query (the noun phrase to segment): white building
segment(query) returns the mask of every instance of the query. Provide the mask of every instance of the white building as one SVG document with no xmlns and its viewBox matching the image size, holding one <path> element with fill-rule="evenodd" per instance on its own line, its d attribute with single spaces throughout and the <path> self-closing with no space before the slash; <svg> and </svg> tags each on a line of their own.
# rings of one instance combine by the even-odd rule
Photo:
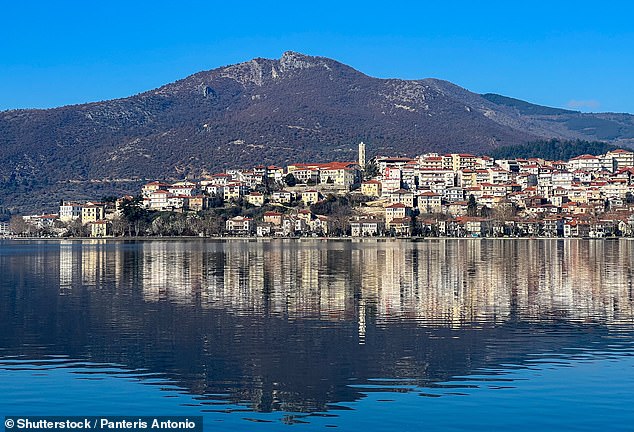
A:
<svg viewBox="0 0 634 432">
<path fill-rule="evenodd" d="M 60 206 L 59 211 L 59 219 L 64 222 L 67 222 L 81 218 L 82 205 L 78 203 L 64 201 Z"/>
</svg>

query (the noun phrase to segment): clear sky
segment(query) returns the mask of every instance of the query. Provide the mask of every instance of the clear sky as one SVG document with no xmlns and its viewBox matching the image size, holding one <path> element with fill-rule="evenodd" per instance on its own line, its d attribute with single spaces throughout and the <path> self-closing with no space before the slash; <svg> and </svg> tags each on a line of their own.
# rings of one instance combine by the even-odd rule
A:
<svg viewBox="0 0 634 432">
<path fill-rule="evenodd" d="M 477 93 L 494 92 L 545 105 L 591 111 L 634 112 L 634 2 L 620 1 L 448 1 L 377 2 L 315 1 L 133 1 L 106 0 L 6 1 L 0 6 L 0 110 L 33 107 L 41 108 L 123 97 L 148 90 L 197 72 L 260 57 L 278 58 L 287 50 L 333 58 L 372 76 L 412 79 L 431 77 L 446 79 Z"/>
</svg>

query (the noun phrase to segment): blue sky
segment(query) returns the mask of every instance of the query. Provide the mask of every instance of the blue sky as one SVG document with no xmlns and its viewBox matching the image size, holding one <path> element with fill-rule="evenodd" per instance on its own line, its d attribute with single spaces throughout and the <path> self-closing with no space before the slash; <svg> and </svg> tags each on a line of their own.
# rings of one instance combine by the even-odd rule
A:
<svg viewBox="0 0 634 432">
<path fill-rule="evenodd" d="M 446 79 L 477 93 L 494 92 L 550 106 L 570 107 L 584 111 L 634 112 L 634 6 L 625 1 L 599 2 L 569 1 L 492 2 L 468 1 L 364 2 L 326 1 L 316 2 L 136 1 L 59 1 L 5 2 L 0 9 L 0 110 L 33 107 L 42 108 L 129 96 L 184 77 L 195 72 L 260 57 L 277 58 L 286 50 L 334 58 L 372 76 L 412 79 L 431 77 Z"/>
</svg>

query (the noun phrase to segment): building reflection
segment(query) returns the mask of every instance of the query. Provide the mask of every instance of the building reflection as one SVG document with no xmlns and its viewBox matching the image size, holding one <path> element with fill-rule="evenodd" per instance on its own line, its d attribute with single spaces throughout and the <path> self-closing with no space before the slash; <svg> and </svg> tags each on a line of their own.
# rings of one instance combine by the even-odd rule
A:
<svg viewBox="0 0 634 432">
<path fill-rule="evenodd" d="M 548 317 L 578 321 L 599 320 L 606 323 L 632 322 L 632 241 L 526 240 L 435 240 L 417 243 L 397 242 L 357 242 L 281 241 L 184 242 L 144 242 L 138 253 L 121 247 L 107 247 L 98 241 L 78 247 L 65 243 L 60 245 L 60 287 L 67 288 L 79 283 L 85 286 L 98 286 L 108 278 L 118 285 L 138 284 L 146 302 L 166 301 L 184 305 L 195 304 L 208 309 L 222 309 L 238 315 L 266 314 L 294 319 L 353 320 L 358 322 L 361 333 L 368 313 L 378 322 L 386 324 L 396 320 L 413 320 L 422 325 L 439 325 L 451 327 L 516 320 L 541 320 Z M 129 255 L 136 253 L 134 268 L 129 261 Z"/>
</svg>

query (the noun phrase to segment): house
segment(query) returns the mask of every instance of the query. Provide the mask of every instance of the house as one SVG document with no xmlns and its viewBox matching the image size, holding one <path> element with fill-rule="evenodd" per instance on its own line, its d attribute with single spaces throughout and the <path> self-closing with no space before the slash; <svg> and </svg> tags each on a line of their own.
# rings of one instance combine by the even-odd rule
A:
<svg viewBox="0 0 634 432">
<path fill-rule="evenodd" d="M 441 195 L 433 192 L 424 192 L 418 196 L 418 207 L 421 213 L 440 213 L 442 209 Z"/>
<path fill-rule="evenodd" d="M 543 219 L 542 223 L 543 229 L 543 235 L 547 237 L 563 237 L 564 225 L 565 220 L 563 218 L 555 216 L 548 216 Z"/>
<path fill-rule="evenodd" d="M 224 186 L 218 185 L 209 184 L 205 184 L 202 188 L 209 196 L 213 196 L 224 197 Z"/>
<path fill-rule="evenodd" d="M 257 224 L 256 231 L 256 235 L 259 237 L 265 237 L 270 236 L 273 231 L 273 225 L 269 223 L 263 222 L 265 223 L 261 223 Z"/>
<path fill-rule="evenodd" d="M 98 203 L 93 203 L 89 202 L 82 206 L 81 213 L 81 220 L 84 225 L 91 222 L 95 222 L 99 220 L 103 220 L 105 217 L 105 205 Z"/>
<path fill-rule="evenodd" d="M 23 217 L 24 221 L 28 222 L 38 229 L 43 229 L 50 228 L 54 227 L 55 223 L 60 217 L 56 214 L 44 214 L 40 215 L 29 215 Z"/>
<path fill-rule="evenodd" d="M 608 162 L 609 163 L 605 164 L 606 168 L 611 168 L 612 171 L 616 171 L 622 169 L 632 167 L 634 166 L 634 154 L 633 152 L 621 149 L 616 149 L 618 150 L 609 151 L 605 156 Z"/>
<path fill-rule="evenodd" d="M 177 211 L 182 212 L 188 205 L 189 201 L 189 197 L 184 195 L 172 195 L 167 197 L 167 209 L 173 211 Z"/>
<path fill-rule="evenodd" d="M 318 234 L 325 235 L 329 235 L 332 230 L 332 224 L 331 219 L 327 216 L 321 215 L 317 215 L 310 223 L 310 227 L 313 232 Z"/>
<path fill-rule="evenodd" d="M 252 205 L 255 206 L 260 207 L 264 205 L 264 195 L 258 192 L 250 192 L 246 197 L 247 202 Z"/>
<path fill-rule="evenodd" d="M 586 221 L 578 219 L 573 219 L 564 223 L 564 229 L 563 233 L 564 237 L 588 237 L 590 233 L 590 223 Z"/>
<path fill-rule="evenodd" d="M 302 192 L 301 197 L 302 202 L 307 206 L 318 202 L 320 197 L 320 193 L 316 190 L 307 190 Z"/>
<path fill-rule="evenodd" d="M 386 227 L 392 219 L 399 218 L 405 218 L 411 214 L 411 207 L 407 207 L 404 203 L 397 203 L 389 206 L 385 207 L 385 215 Z"/>
<path fill-rule="evenodd" d="M 295 195 L 294 193 L 287 191 L 281 190 L 283 191 L 276 191 L 271 194 L 271 196 L 270 201 L 276 203 L 289 203 L 294 199 Z"/>
<path fill-rule="evenodd" d="M 192 211 L 200 211 L 205 210 L 208 206 L 208 197 L 201 195 L 194 195 L 189 197 L 188 198 L 188 209 Z"/>
<path fill-rule="evenodd" d="M 143 198 L 151 196 L 149 195 L 159 190 L 167 190 L 167 188 L 171 186 L 170 184 L 158 181 L 154 181 L 144 185 L 141 190 L 142 194 Z"/>
<path fill-rule="evenodd" d="M 361 183 L 361 193 L 366 196 L 375 197 L 380 197 L 382 194 L 382 185 L 380 181 L 376 180 L 371 180 Z"/>
<path fill-rule="evenodd" d="M 66 201 L 63 201 L 59 209 L 59 219 L 63 222 L 67 222 L 81 218 L 82 209 L 82 205 L 78 203 Z"/>
<path fill-rule="evenodd" d="M 456 172 L 461 170 L 470 169 L 474 169 L 478 166 L 477 161 L 478 163 L 478 158 L 473 155 L 469 154 L 450 154 L 452 161 L 452 169 Z"/>
<path fill-rule="evenodd" d="M 196 184 L 191 182 L 185 181 L 181 181 L 183 182 L 178 182 L 171 185 L 167 187 L 168 192 L 174 195 L 186 196 L 190 196 L 195 194 L 196 190 Z"/>
<path fill-rule="evenodd" d="M 112 235 L 112 224 L 110 221 L 102 220 L 97 220 L 99 221 L 89 222 L 90 230 L 90 237 L 107 237 Z"/>
<path fill-rule="evenodd" d="M 149 193 L 144 200 L 145 205 L 148 209 L 153 210 L 161 211 L 167 209 L 169 205 L 168 201 L 172 195 L 166 190 L 161 189 L 157 189 Z"/>
<path fill-rule="evenodd" d="M 237 216 L 232 218 L 231 218 L 226 221 L 226 231 L 232 234 L 237 235 L 248 235 L 253 231 L 254 227 L 252 218 L 241 216 Z"/>
<path fill-rule="evenodd" d="M 451 203 L 447 206 L 448 212 L 452 215 L 459 217 L 457 216 L 464 216 L 467 214 L 468 210 L 468 202 L 466 201 L 457 201 Z"/>
<path fill-rule="evenodd" d="M 391 220 L 387 223 L 386 227 L 388 232 L 394 235 L 401 236 L 411 236 L 411 218 L 407 217 L 401 217 L 399 218 L 395 218 Z"/>
<path fill-rule="evenodd" d="M 351 232 L 351 236 L 356 237 L 361 237 L 376 236 L 380 235 L 384 232 L 385 228 L 385 222 L 381 219 L 377 219 L 365 218 L 362 219 L 350 221 Z"/>
<path fill-rule="evenodd" d="M 237 200 L 246 194 L 248 190 L 247 186 L 239 182 L 232 182 L 227 184 L 223 188 L 223 197 L 224 201 Z"/>
<path fill-rule="evenodd" d="M 269 179 L 279 183 L 283 181 L 284 174 L 284 170 L 282 167 L 278 167 L 273 165 L 267 167 L 267 176 Z"/>
<path fill-rule="evenodd" d="M 465 200 L 465 193 L 463 188 L 459 187 L 448 187 L 443 192 L 443 196 L 447 201 L 452 203 Z"/>
<path fill-rule="evenodd" d="M 390 200 L 392 204 L 399 203 L 403 203 L 407 207 L 414 207 L 414 193 L 408 190 L 403 189 L 399 189 L 390 193 Z"/>
<path fill-rule="evenodd" d="M 322 184 L 328 184 L 340 189 L 350 190 L 358 186 L 361 178 L 361 173 L 359 165 L 353 162 L 332 162 L 325 164 L 319 164 L 318 168 L 319 172 L 319 182 Z"/>
<path fill-rule="evenodd" d="M 211 184 L 217 186 L 224 186 L 228 184 L 232 181 L 232 177 L 230 174 L 224 173 L 219 173 L 213 175 L 210 180 Z"/>
<path fill-rule="evenodd" d="M 573 158 L 569 160 L 568 165 L 568 170 L 571 171 L 586 171 L 584 172 L 598 171 L 602 169 L 602 165 L 601 160 L 599 157 L 592 155 L 585 154 Z"/>
<path fill-rule="evenodd" d="M 283 219 L 284 215 L 282 213 L 270 211 L 264 213 L 263 219 L 265 223 L 269 223 L 275 226 L 281 226 L 282 224 Z"/>
</svg>

